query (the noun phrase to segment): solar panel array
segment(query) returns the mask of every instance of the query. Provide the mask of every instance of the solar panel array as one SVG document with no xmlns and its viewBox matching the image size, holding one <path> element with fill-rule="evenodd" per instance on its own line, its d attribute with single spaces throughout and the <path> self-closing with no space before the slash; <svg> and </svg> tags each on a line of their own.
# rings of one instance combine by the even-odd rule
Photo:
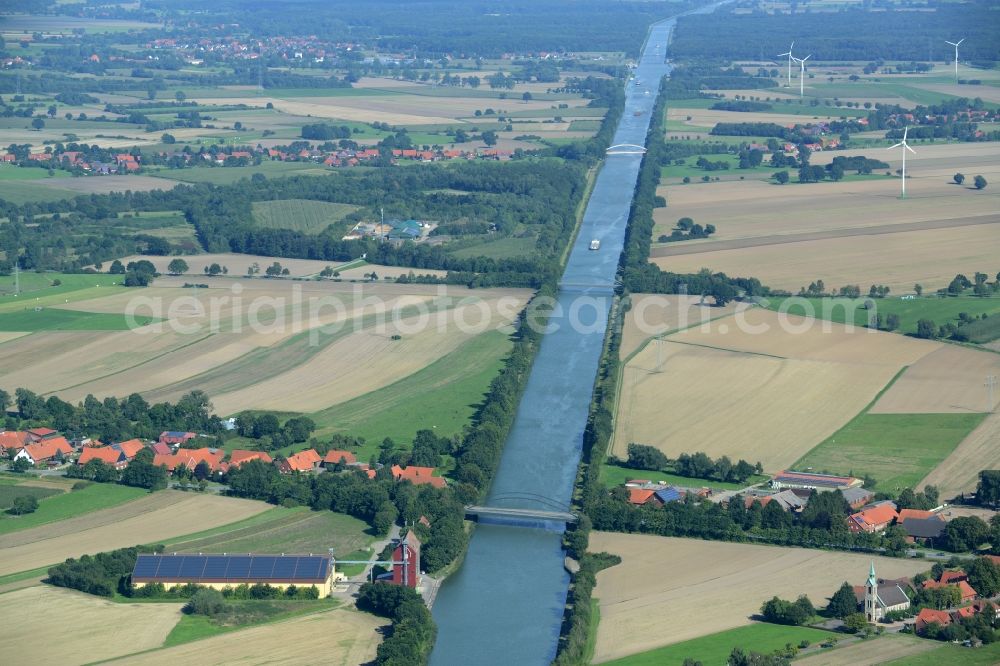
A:
<svg viewBox="0 0 1000 666">
<path fill-rule="evenodd" d="M 323 582 L 328 576 L 330 563 L 329 557 L 319 556 L 227 555 L 154 555 L 140 554 L 137 559 L 132 576 L 136 581 L 160 580 L 194 582 L 242 582 L 291 581 Z"/>
</svg>

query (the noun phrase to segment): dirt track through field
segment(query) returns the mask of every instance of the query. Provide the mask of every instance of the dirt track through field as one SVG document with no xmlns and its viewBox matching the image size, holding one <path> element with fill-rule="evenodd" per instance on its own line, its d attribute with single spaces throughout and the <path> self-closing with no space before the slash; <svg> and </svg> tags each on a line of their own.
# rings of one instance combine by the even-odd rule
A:
<svg viewBox="0 0 1000 666">
<path fill-rule="evenodd" d="M 624 358 L 640 347 L 644 341 L 654 336 L 695 325 L 730 314 L 739 307 L 746 307 L 734 302 L 724 307 L 714 307 L 710 298 L 703 306 L 701 297 L 660 294 L 631 294 L 630 309 L 626 315 L 620 348 L 620 357 Z"/>
<path fill-rule="evenodd" d="M 912 575 L 930 567 L 926 562 L 847 553 L 628 534 L 596 532 L 591 534 L 590 551 L 620 554 L 623 563 L 599 572 L 593 596 L 599 601 L 601 616 L 594 659 L 598 663 L 747 624 L 765 601 L 776 595 L 789 600 L 806 593 L 815 605 L 823 605 L 844 581 L 859 585 L 864 581 L 873 558 L 878 576 L 888 578 Z"/>
<path fill-rule="evenodd" d="M 942 498 L 952 498 L 964 492 L 974 492 L 977 484 L 979 471 L 983 469 L 1000 469 L 1000 448 L 997 444 L 1000 440 L 1000 412 L 992 413 L 956 447 L 954 451 L 917 485 L 918 488 L 928 485 L 937 485 Z"/>
<path fill-rule="evenodd" d="M 0 537 L 0 576 L 58 563 L 67 558 L 141 544 L 149 544 L 235 522 L 268 510 L 270 506 L 262 502 L 210 495 L 202 495 L 170 491 L 159 491 L 142 500 L 83 516 L 13 533 Z M 145 502 L 137 507 L 133 506 L 137 502 Z"/>
<path fill-rule="evenodd" d="M 5 663 L 13 665 L 44 664 L 75 665 L 94 662 L 160 646 L 181 617 L 181 603 L 124 604 L 73 591 L 43 585 L 0 595 L 0 614 L 9 619 L 0 635 L 0 653 Z"/>
<path fill-rule="evenodd" d="M 188 666 L 248 665 L 259 666 L 308 666 L 319 663 L 335 666 L 353 666 L 372 662 L 381 639 L 378 628 L 386 624 L 386 620 L 349 609 L 339 609 L 238 631 L 162 650 L 158 650 L 116 661 L 115 664 L 138 665 L 167 665 L 184 664 Z"/>
<path fill-rule="evenodd" d="M 968 218 L 956 218 L 940 220 L 927 220 L 909 223 L 891 224 L 866 227 L 835 229 L 823 231 L 775 235 L 690 244 L 679 242 L 652 248 L 649 256 L 654 257 L 675 256 L 779 244 L 862 236 L 871 236 L 913 231 L 971 226 L 983 224 L 1000 224 L 1000 214 Z M 1000 234 L 1000 228 L 996 233 Z"/>
</svg>

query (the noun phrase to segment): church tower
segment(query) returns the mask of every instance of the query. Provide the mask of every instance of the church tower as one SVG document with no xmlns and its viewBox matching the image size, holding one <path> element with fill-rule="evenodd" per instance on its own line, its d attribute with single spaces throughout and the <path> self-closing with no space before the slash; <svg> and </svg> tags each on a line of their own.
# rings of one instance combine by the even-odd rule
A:
<svg viewBox="0 0 1000 666">
<path fill-rule="evenodd" d="M 864 609 L 865 616 L 869 623 L 875 624 L 879 618 L 877 617 L 878 601 L 878 584 L 873 561 L 872 562 L 869 576 L 865 586 Z"/>
</svg>

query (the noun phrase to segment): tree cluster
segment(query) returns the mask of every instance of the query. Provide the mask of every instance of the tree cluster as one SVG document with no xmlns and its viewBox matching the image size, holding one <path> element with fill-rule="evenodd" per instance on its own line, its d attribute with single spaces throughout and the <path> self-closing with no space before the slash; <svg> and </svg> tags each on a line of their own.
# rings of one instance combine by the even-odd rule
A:
<svg viewBox="0 0 1000 666">
<path fill-rule="evenodd" d="M 809 622 L 816 614 L 814 606 L 806 595 L 801 595 L 793 602 L 774 597 L 763 604 L 761 610 L 761 614 L 764 620 L 771 623 L 795 626 L 800 626 Z"/>
<path fill-rule="evenodd" d="M 132 547 L 90 555 L 83 555 L 79 559 L 71 558 L 49 569 L 46 581 L 52 585 L 74 589 L 93 595 L 111 597 L 117 592 L 128 588 L 127 582 L 134 568 L 138 553 L 138 547 Z"/>
<path fill-rule="evenodd" d="M 162 431 L 194 431 L 209 434 L 219 434 L 221 430 L 218 417 L 211 413 L 212 406 L 206 394 L 197 390 L 184 395 L 175 403 L 157 403 L 151 405 L 137 393 L 122 399 L 111 397 L 100 400 L 89 394 L 81 403 L 73 405 L 54 396 L 43 398 L 28 389 L 18 388 L 15 392 L 14 406 L 18 409 L 18 417 L 11 419 L 8 428 L 15 429 L 20 426 L 45 425 L 65 433 L 68 438 L 75 439 L 89 436 L 107 442 L 123 441 L 132 438 L 156 439 Z"/>
<path fill-rule="evenodd" d="M 392 620 L 391 628 L 378 647 L 375 663 L 379 666 L 407 666 L 426 663 L 438 631 L 430 612 L 417 592 L 409 587 L 379 583 L 366 583 L 359 588 L 357 603 L 358 608 Z"/>
</svg>

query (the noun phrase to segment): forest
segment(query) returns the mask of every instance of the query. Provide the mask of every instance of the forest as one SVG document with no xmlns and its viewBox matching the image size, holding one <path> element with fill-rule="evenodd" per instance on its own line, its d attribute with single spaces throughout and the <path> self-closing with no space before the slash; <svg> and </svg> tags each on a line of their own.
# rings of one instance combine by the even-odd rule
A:
<svg viewBox="0 0 1000 666">
<path fill-rule="evenodd" d="M 554 0 L 509 0 L 500 7 L 486 0 L 422 0 L 418 2 L 402 2 L 398 0 L 371 0 L 361 3 L 344 0 L 287 0 L 263 5 L 255 0 L 223 0 L 213 3 L 207 13 L 205 4 L 189 0 L 155 0 L 143 4 L 148 9 L 184 12 L 185 16 L 204 25 L 216 24 L 220 14 L 255 35 L 322 34 L 344 41 L 376 41 L 382 50 L 411 52 L 430 57 L 445 55 L 495 57 L 511 52 L 524 53 L 578 51 L 624 52 L 635 57 L 650 23 L 702 3 L 692 0 L 679 0 L 663 3 L 608 2 L 601 0 L 577 0 L 568 12 L 565 3 Z M 188 14 L 189 10 L 197 10 L 202 15 Z"/>
<path fill-rule="evenodd" d="M 721 8 L 711 15 L 690 15 L 679 19 L 676 34 L 669 48 L 670 56 L 686 60 L 723 59 L 733 60 L 746 59 L 775 60 L 794 40 L 799 58 L 810 53 L 815 61 L 869 61 L 874 60 L 949 61 L 953 58 L 951 47 L 943 42 L 965 37 L 961 59 L 992 68 L 1000 50 L 1000 31 L 996 30 L 995 10 L 989 0 L 972 0 L 966 3 L 933 3 L 934 11 L 915 11 L 902 7 L 872 11 L 862 7 L 822 13 L 770 14 L 758 10 L 747 14 Z"/>
</svg>

